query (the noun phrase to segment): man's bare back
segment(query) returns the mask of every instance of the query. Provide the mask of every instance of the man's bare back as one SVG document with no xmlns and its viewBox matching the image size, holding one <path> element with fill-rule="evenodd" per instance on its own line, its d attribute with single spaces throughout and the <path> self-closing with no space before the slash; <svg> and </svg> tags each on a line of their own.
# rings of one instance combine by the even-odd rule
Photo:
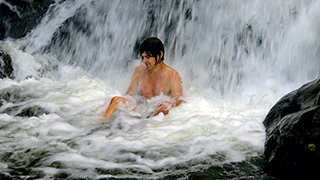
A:
<svg viewBox="0 0 320 180">
<path fill-rule="evenodd" d="M 154 57 L 149 53 L 145 51 L 141 52 L 142 60 L 144 64 L 137 66 L 133 74 L 132 81 L 128 89 L 126 94 L 131 95 L 140 95 L 147 99 L 163 94 L 164 95 L 171 96 L 172 101 L 166 101 L 158 106 L 153 114 L 156 115 L 160 113 L 168 114 L 171 109 L 181 104 L 182 100 L 181 98 L 183 94 L 182 91 L 182 83 L 181 78 L 178 72 L 165 64 L 161 59 L 163 59 L 163 50 L 161 50 L 161 53 Z M 127 101 L 127 99 L 122 97 L 114 97 L 111 101 L 109 106 L 106 112 L 104 117 L 107 118 L 111 116 L 113 112 L 121 101 L 124 105 Z"/>
</svg>

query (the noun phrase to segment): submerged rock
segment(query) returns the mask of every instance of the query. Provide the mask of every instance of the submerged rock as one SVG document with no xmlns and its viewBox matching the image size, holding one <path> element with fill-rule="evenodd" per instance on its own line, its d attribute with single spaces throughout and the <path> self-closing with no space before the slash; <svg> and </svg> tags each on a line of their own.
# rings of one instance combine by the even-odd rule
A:
<svg viewBox="0 0 320 180">
<path fill-rule="evenodd" d="M 0 79 L 5 78 L 12 78 L 13 76 L 13 70 L 11 57 L 6 53 L 0 49 Z"/>
<path fill-rule="evenodd" d="M 320 165 L 320 102 L 320 78 L 304 85 L 298 89 L 282 97 L 272 108 L 267 115 L 263 123 L 266 128 L 266 138 L 264 155 L 266 159 L 266 171 L 275 176 L 288 178 L 295 177 L 311 177 L 316 175 Z"/>
<path fill-rule="evenodd" d="M 26 117 L 31 117 L 35 116 L 38 117 L 44 114 L 49 114 L 49 112 L 45 109 L 39 106 L 36 105 L 34 106 L 23 109 L 18 115 L 17 113 L 17 116 Z"/>
</svg>

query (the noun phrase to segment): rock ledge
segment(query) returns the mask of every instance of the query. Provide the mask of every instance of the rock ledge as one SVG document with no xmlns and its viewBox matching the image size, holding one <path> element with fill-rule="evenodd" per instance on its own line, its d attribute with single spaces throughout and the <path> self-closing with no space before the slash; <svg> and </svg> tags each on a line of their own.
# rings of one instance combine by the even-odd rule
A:
<svg viewBox="0 0 320 180">
<path fill-rule="evenodd" d="M 298 89 L 282 97 L 271 109 L 263 122 L 266 129 L 266 138 L 264 156 L 265 154 L 266 163 L 265 170 L 269 173 L 276 176 L 289 178 L 294 177 L 311 177 L 316 175 L 320 165 L 320 102 L 320 78 L 304 85 Z"/>
</svg>

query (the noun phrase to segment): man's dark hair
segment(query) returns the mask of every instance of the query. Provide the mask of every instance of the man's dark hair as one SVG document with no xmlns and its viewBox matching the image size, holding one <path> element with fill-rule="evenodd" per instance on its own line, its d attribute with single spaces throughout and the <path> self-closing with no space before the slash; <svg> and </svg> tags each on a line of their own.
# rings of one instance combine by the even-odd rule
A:
<svg viewBox="0 0 320 180">
<path fill-rule="evenodd" d="M 155 37 L 150 37 L 143 41 L 140 46 L 140 53 L 141 55 L 144 51 L 145 52 L 151 57 L 155 57 L 157 62 L 155 63 L 157 64 L 163 61 L 164 59 L 164 55 L 165 51 L 164 50 L 164 46 L 160 39 L 159 39 Z M 162 58 L 160 58 L 158 62 L 157 57 L 157 56 L 158 55 Z M 163 56 L 161 57 L 161 51 L 163 52 Z"/>
</svg>

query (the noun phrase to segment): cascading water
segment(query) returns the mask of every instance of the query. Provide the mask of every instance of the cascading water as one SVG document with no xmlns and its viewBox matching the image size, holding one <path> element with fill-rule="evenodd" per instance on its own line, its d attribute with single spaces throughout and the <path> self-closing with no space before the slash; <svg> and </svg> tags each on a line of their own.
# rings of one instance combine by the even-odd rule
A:
<svg viewBox="0 0 320 180">
<path fill-rule="evenodd" d="M 182 0 L 168 1 L 115 1 L 73 0 L 58 1 L 51 6 L 39 25 L 24 38 L 0 42 L 1 47 L 12 56 L 14 71 L 14 80 L 4 79 L 0 81 L 1 102 L 0 111 L 0 169 L 3 174 L 10 177 L 53 178 L 121 178 L 152 179 L 169 177 L 184 179 L 211 168 L 217 167 L 208 177 L 217 178 L 221 176 L 228 178 L 260 177 L 262 171 L 247 160 L 259 156 L 263 153 L 265 133 L 262 122 L 268 110 L 280 96 L 319 76 L 319 37 L 320 2 L 313 0 L 279 1 L 275 0 L 211 1 Z M 174 109 L 166 116 L 160 115 L 149 118 L 141 118 L 139 113 L 124 108 L 119 110 L 110 122 L 102 125 L 104 113 L 111 97 L 123 94 L 128 88 L 133 70 L 140 60 L 137 50 L 140 42 L 148 36 L 158 36 L 165 44 L 165 62 L 179 72 L 183 80 L 186 103 Z M 248 162 L 247 169 L 240 172 L 238 162 Z"/>
</svg>

